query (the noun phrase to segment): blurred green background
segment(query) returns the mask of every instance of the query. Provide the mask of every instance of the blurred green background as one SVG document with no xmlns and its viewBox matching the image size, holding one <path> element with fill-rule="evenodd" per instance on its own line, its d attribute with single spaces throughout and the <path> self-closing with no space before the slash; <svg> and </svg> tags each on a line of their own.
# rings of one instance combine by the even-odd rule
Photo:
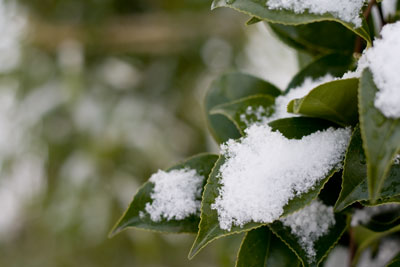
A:
<svg viewBox="0 0 400 267">
<path fill-rule="evenodd" d="M 0 211 L 0 266 L 24 267 L 73 266 L 233 266 L 241 235 L 216 241 L 191 261 L 187 261 L 187 254 L 194 239 L 192 235 L 163 235 L 131 228 L 111 239 L 107 239 L 108 232 L 127 207 L 137 189 L 153 172 L 194 154 L 218 149 L 208 133 L 203 117 L 202 100 L 210 81 L 220 73 L 231 70 L 242 70 L 269 80 L 283 88 L 297 69 L 296 54 L 283 46 L 262 25 L 244 26 L 247 17 L 230 10 L 221 9 L 210 11 L 211 1 L 199 0 L 86 0 L 0 0 Z"/>
</svg>

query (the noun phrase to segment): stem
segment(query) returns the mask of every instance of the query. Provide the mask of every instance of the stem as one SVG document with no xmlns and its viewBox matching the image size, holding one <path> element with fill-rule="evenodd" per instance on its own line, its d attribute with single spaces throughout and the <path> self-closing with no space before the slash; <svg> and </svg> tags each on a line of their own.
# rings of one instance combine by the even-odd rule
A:
<svg viewBox="0 0 400 267">
<path fill-rule="evenodd" d="M 366 9 L 363 14 L 365 18 L 365 20 L 367 20 L 371 13 L 372 7 L 377 4 L 376 1 L 377 0 L 371 0 L 368 4 L 368 5 Z M 357 36 L 355 44 L 354 53 L 359 54 L 362 52 L 362 38 L 359 36 Z"/>
<path fill-rule="evenodd" d="M 354 237 L 354 233 L 353 228 L 350 227 L 349 232 L 349 255 L 349 267 L 351 267 L 353 262 L 356 250 L 356 247 Z"/>
</svg>

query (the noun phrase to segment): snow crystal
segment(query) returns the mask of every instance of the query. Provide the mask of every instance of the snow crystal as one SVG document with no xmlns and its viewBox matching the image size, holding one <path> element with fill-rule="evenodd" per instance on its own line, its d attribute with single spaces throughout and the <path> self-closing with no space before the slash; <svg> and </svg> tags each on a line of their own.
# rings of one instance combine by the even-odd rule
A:
<svg viewBox="0 0 400 267">
<path fill-rule="evenodd" d="M 296 13 L 303 13 L 306 11 L 313 14 L 323 15 L 324 14 L 329 13 L 333 16 L 342 20 L 346 22 L 353 23 L 356 27 L 360 27 L 362 24 L 362 20 L 360 16 L 360 13 L 365 1 L 366 0 L 267 0 L 267 6 L 271 9 L 283 9 L 292 10 Z"/>
<path fill-rule="evenodd" d="M 253 125 L 245 130 L 246 136 L 237 141 L 231 140 L 221 146 L 222 154 L 226 159 L 225 163 L 221 166 L 219 175 L 220 179 L 219 195 L 212 206 L 218 213 L 220 229 L 230 230 L 233 225 L 242 226 L 249 222 L 269 223 L 274 221 L 282 215 L 284 206 L 294 197 L 310 190 L 316 183 L 324 178 L 334 168 L 340 165 L 350 138 L 351 129 L 336 129 L 330 128 L 324 131 L 318 131 L 299 140 L 285 138 L 280 132 L 272 130 L 268 125 Z"/>
<path fill-rule="evenodd" d="M 280 220 L 285 226 L 290 227 L 292 234 L 298 237 L 300 244 L 306 252 L 310 262 L 314 261 L 316 255 L 316 251 L 314 245 L 317 240 L 328 232 L 329 228 L 336 223 L 334 215 L 333 207 L 326 206 L 320 200 L 316 200 L 301 210 L 294 213 Z"/>
<path fill-rule="evenodd" d="M 400 118 L 400 76 L 398 72 L 400 68 L 400 22 L 392 24 L 388 24 L 384 26 L 381 32 L 382 38 L 374 40 L 374 45 L 370 48 L 364 51 L 364 52 L 358 63 L 357 71 L 347 73 L 342 77 L 345 78 L 360 77 L 362 72 L 365 68 L 369 67 L 373 75 L 374 81 L 379 90 L 376 95 L 374 104 L 387 118 Z"/>
<path fill-rule="evenodd" d="M 260 124 L 264 124 L 268 122 L 269 121 L 268 117 L 272 111 L 270 108 L 266 108 L 262 106 L 254 107 L 249 105 L 244 113 L 240 115 L 240 120 L 248 127 L 256 123 Z"/>
<path fill-rule="evenodd" d="M 399 204 L 386 204 L 382 205 L 369 207 L 364 207 L 363 209 L 359 209 L 355 211 L 352 217 L 351 226 L 354 227 L 359 225 L 368 223 L 375 215 L 377 215 L 381 213 L 392 211 L 398 209 L 400 206 Z"/>
<path fill-rule="evenodd" d="M 276 98 L 275 103 L 275 112 L 269 119 L 269 121 L 290 117 L 294 117 L 295 115 L 287 112 L 287 107 L 290 101 L 297 98 L 301 98 L 307 95 L 311 90 L 320 85 L 334 80 L 333 76 L 329 74 L 314 80 L 309 77 L 305 79 L 303 83 L 299 87 L 293 88 L 285 95 L 280 96 Z"/>
<path fill-rule="evenodd" d="M 204 180 L 204 177 L 197 174 L 196 170 L 185 168 L 186 169 L 174 170 L 167 172 L 160 170 L 150 177 L 149 181 L 155 185 L 152 194 L 151 192 L 152 203 L 147 203 L 145 207 L 146 212 L 149 214 L 152 221 L 158 222 L 163 219 L 172 220 L 172 219 L 181 220 L 191 215 L 195 215 L 200 213 L 202 185 Z M 141 216 L 145 216 L 143 212 Z"/>
</svg>

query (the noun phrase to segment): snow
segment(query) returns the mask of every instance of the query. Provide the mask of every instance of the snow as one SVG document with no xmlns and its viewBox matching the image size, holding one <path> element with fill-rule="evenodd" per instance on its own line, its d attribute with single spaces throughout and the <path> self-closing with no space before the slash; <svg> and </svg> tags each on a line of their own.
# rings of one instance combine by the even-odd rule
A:
<svg viewBox="0 0 400 267">
<path fill-rule="evenodd" d="M 186 169 L 174 170 L 167 172 L 160 170 L 150 177 L 149 181 L 154 184 L 154 188 L 151 194 L 152 203 L 147 203 L 144 210 L 149 214 L 152 221 L 157 222 L 161 221 L 162 219 L 171 220 L 182 220 L 191 215 L 199 215 L 200 211 L 202 187 L 204 181 L 204 177 L 197 174 L 196 170 L 185 168 Z M 143 212 L 141 216 L 145 216 Z"/>
<path fill-rule="evenodd" d="M 211 208 L 217 210 L 220 228 L 230 230 L 233 224 L 241 227 L 248 222 L 270 223 L 278 219 L 282 215 L 284 206 L 293 198 L 312 189 L 315 184 L 327 176 L 333 168 L 339 167 L 344 156 L 351 134 L 351 129 L 336 129 L 330 128 L 324 131 L 318 131 L 299 140 L 285 138 L 280 132 L 272 130 L 268 125 L 259 125 L 255 124 L 245 130 L 246 136 L 238 140 L 230 140 L 225 144 L 221 146 L 221 153 L 226 159 L 225 163 L 221 166 L 219 176 L 220 180 L 219 194 Z"/>
<path fill-rule="evenodd" d="M 324 205 L 321 201 L 315 199 L 312 203 L 301 210 L 294 213 L 280 220 L 284 226 L 290 227 L 291 233 L 297 236 L 300 244 L 306 252 L 310 263 L 314 262 L 316 254 L 315 246 L 315 242 L 321 237 L 328 233 L 331 226 L 335 225 L 336 221 L 334 215 L 333 207 L 328 206 Z"/>
<path fill-rule="evenodd" d="M 372 47 L 364 51 L 364 52 L 358 63 L 357 71 L 345 74 L 342 78 L 360 77 L 363 70 L 368 67 L 372 71 L 374 81 L 379 90 L 376 95 L 374 104 L 376 108 L 380 110 L 386 117 L 395 119 L 400 118 L 400 75 L 397 73 L 400 68 L 400 21 L 393 24 L 388 24 L 384 26 L 381 32 L 382 39 L 375 39 Z"/>
<path fill-rule="evenodd" d="M 256 106 L 248 106 L 245 112 L 240 115 L 240 120 L 248 127 L 256 123 L 260 124 L 264 124 L 268 122 L 269 121 L 268 117 L 272 111 L 269 107 L 266 108 L 262 106 L 254 107 Z"/>
<path fill-rule="evenodd" d="M 354 227 L 359 225 L 368 223 L 374 216 L 380 214 L 380 213 L 389 212 L 397 209 L 400 208 L 400 204 L 386 204 L 382 205 L 369 207 L 365 207 L 361 209 L 355 211 L 352 217 L 351 226 Z"/>
<path fill-rule="evenodd" d="M 353 23 L 358 29 L 362 24 L 362 20 L 360 16 L 361 11 L 363 6 L 364 6 L 365 0 L 268 0 L 266 3 L 269 9 L 276 9 L 280 10 L 282 9 L 291 10 L 298 14 L 303 13 L 307 11 L 312 14 L 323 15 L 329 13 L 333 16 L 339 19 L 349 23 Z"/>
</svg>

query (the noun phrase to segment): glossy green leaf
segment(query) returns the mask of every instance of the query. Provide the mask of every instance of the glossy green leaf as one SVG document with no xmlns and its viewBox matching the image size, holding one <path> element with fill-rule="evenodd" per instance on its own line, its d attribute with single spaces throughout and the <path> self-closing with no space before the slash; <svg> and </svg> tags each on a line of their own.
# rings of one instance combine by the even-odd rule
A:
<svg viewBox="0 0 400 267">
<path fill-rule="evenodd" d="M 264 224 L 251 222 L 241 227 L 233 225 L 231 231 L 224 230 L 219 227 L 218 212 L 210 207 L 215 201 L 219 194 L 219 190 L 220 186 L 219 181 L 219 171 L 226 159 L 221 156 L 216 163 L 215 166 L 208 179 L 203 196 L 201 212 L 201 218 L 198 235 L 189 254 L 189 258 L 193 257 L 204 247 L 209 243 L 214 240 L 224 236 L 250 230 L 259 227 Z M 318 130 L 323 130 L 329 127 L 329 124 L 325 123 L 321 123 L 321 120 L 309 118 L 304 118 L 298 117 L 294 118 L 282 119 L 269 123 L 273 130 L 278 130 L 286 137 L 292 139 L 299 139 Z M 312 200 L 316 198 L 324 185 L 337 170 L 333 169 L 330 174 L 319 182 L 307 193 L 297 196 L 288 202 L 288 203 L 284 208 L 283 216 L 294 212 L 309 204 Z"/>
<path fill-rule="evenodd" d="M 288 106 L 288 112 L 314 117 L 322 118 L 336 123 L 342 126 L 355 125 L 358 121 L 357 96 L 358 86 L 359 80 L 354 78 L 350 79 L 337 80 L 325 83 L 313 89 L 304 97 L 299 99 L 295 99 L 290 102 Z"/>
<path fill-rule="evenodd" d="M 280 40 L 286 44 L 298 50 L 303 50 L 303 51 L 313 55 L 326 54 L 337 52 L 338 53 L 351 55 L 353 51 L 356 38 L 353 32 L 352 32 L 342 25 L 332 21 L 324 21 L 320 22 L 294 26 L 273 23 L 269 23 L 270 27 Z"/>
<path fill-rule="evenodd" d="M 295 255 L 279 238 L 275 236 L 267 226 L 264 226 L 247 232 L 244 238 L 237 257 L 236 267 L 265 267 L 269 266 L 278 267 L 295 267 L 300 266 L 300 262 Z"/>
<path fill-rule="evenodd" d="M 271 84 L 258 78 L 246 74 L 238 73 L 229 73 L 222 76 L 213 82 L 205 98 L 205 109 L 207 122 L 210 130 L 213 136 L 218 143 L 223 143 L 231 138 L 235 139 L 240 137 L 241 135 L 236 126 L 226 116 L 219 114 L 212 115 L 208 112 L 216 106 L 234 101 L 244 97 L 255 95 L 266 95 L 274 97 L 278 96 L 282 92 L 277 88 Z"/>
<path fill-rule="evenodd" d="M 114 227 L 110 234 L 111 236 L 116 234 L 128 227 L 133 227 L 157 231 L 163 232 L 182 233 L 180 232 L 194 233 L 198 232 L 199 216 L 192 215 L 183 220 L 168 220 L 164 219 L 159 222 L 154 222 L 147 213 L 143 213 L 140 217 L 141 212 L 145 211 L 146 203 L 152 203 L 151 195 L 154 185 L 150 182 L 146 182 L 139 189 L 129 207 Z M 199 154 L 184 161 L 168 169 L 169 170 L 186 168 L 195 169 L 199 175 L 205 176 L 204 185 L 218 157 L 217 155 L 209 154 Z"/>
<path fill-rule="evenodd" d="M 359 88 L 359 108 L 361 133 L 365 155 L 366 155 L 367 169 L 368 186 L 370 198 L 372 202 L 376 201 L 379 197 L 385 181 L 387 177 L 394 158 L 397 153 L 400 149 L 400 119 L 395 120 L 386 118 L 374 105 L 375 95 L 378 90 L 373 80 L 372 74 L 369 69 L 363 70 Z"/>
<path fill-rule="evenodd" d="M 342 185 L 342 190 L 338 199 L 335 205 L 335 210 L 340 211 L 353 203 L 362 201 L 368 204 L 369 197 L 368 190 L 366 159 L 362 145 L 362 141 L 359 127 L 357 127 L 354 132 L 346 155 L 343 174 Z M 387 178 L 384 183 L 377 202 L 380 204 L 394 202 L 400 202 L 400 165 L 393 165 L 390 170 Z"/>
<path fill-rule="evenodd" d="M 283 225 L 283 222 L 277 221 L 269 225 L 270 229 L 286 243 L 296 254 L 301 261 L 304 267 L 313 266 L 318 266 L 324 259 L 328 254 L 331 249 L 336 245 L 342 235 L 345 231 L 349 223 L 349 219 L 346 215 L 342 214 L 335 214 L 335 225 L 330 228 L 327 234 L 321 237 L 315 242 L 314 246 L 316 253 L 315 259 L 310 259 L 306 251 L 301 244 L 301 242 L 298 237 L 291 232 L 291 228 Z"/>
<path fill-rule="evenodd" d="M 315 79 L 325 76 L 326 74 L 330 74 L 334 77 L 340 77 L 349 70 L 353 63 L 353 58 L 347 55 L 339 54 L 331 54 L 318 58 L 299 71 L 290 82 L 287 87 L 285 91 L 286 93 L 291 89 L 302 85 L 306 78 L 310 78 Z"/>
<path fill-rule="evenodd" d="M 338 22 L 364 39 L 369 45 L 371 42 L 368 26 L 364 21 L 362 27 L 356 28 L 353 24 L 342 21 L 327 13 L 323 15 L 312 14 L 308 12 L 300 13 L 296 13 L 290 10 L 273 10 L 268 8 L 265 0 L 214 0 L 211 8 L 224 7 L 229 7 L 257 18 L 263 20 L 273 23 L 276 23 L 288 25 L 298 25 L 324 21 L 333 21 Z"/>
<path fill-rule="evenodd" d="M 249 115 L 245 112 L 250 108 L 255 111 L 261 108 L 260 115 L 267 117 L 271 116 L 274 112 L 274 108 L 275 100 L 273 97 L 266 95 L 255 95 L 248 97 L 239 99 L 239 100 L 216 106 L 210 112 L 211 115 L 218 114 L 224 115 L 230 119 L 237 127 L 243 136 L 245 130 L 250 124 L 263 121 L 261 117 L 257 117 L 252 111 Z"/>
</svg>

